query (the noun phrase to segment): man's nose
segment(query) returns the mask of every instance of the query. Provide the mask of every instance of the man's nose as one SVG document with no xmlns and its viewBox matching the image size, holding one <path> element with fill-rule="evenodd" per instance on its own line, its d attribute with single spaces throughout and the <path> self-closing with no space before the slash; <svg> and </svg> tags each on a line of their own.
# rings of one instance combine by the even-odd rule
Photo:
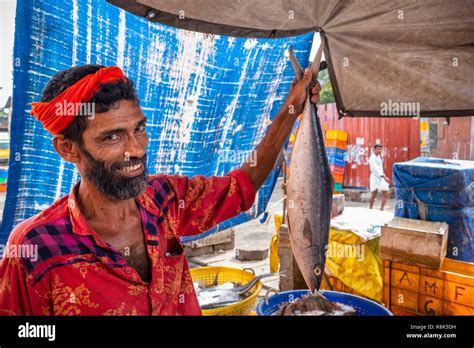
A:
<svg viewBox="0 0 474 348">
<path fill-rule="evenodd" d="M 125 151 L 126 157 L 132 157 L 141 158 L 145 155 L 147 142 L 139 139 L 134 135 L 130 135 L 132 136 L 127 137 L 127 141 L 125 145 Z"/>
</svg>

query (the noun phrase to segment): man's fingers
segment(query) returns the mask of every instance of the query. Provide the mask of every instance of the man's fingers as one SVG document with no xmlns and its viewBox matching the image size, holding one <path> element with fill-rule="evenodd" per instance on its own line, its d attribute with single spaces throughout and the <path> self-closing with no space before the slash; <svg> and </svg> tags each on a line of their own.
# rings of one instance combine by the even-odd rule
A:
<svg viewBox="0 0 474 348">
<path fill-rule="evenodd" d="M 310 97 L 311 103 L 315 104 L 319 102 L 319 94 L 321 90 L 321 86 L 319 82 L 315 82 L 317 83 L 312 87 L 311 92 L 311 99 Z"/>
<path fill-rule="evenodd" d="M 312 94 L 316 94 L 320 92 L 321 88 L 321 86 L 319 82 L 317 82 L 313 87 L 311 91 Z"/>
<path fill-rule="evenodd" d="M 316 94 L 320 92 L 321 90 L 321 88 L 319 87 L 313 87 L 311 91 L 312 94 Z"/>
<path fill-rule="evenodd" d="M 293 90 L 296 85 L 297 85 L 298 81 L 296 78 L 297 77 L 295 77 L 292 82 L 290 86 L 290 91 Z"/>
<path fill-rule="evenodd" d="M 310 82 L 312 77 L 310 69 L 306 69 L 305 68 L 303 78 L 297 83 L 300 85 L 305 89 L 306 89 Z"/>
</svg>

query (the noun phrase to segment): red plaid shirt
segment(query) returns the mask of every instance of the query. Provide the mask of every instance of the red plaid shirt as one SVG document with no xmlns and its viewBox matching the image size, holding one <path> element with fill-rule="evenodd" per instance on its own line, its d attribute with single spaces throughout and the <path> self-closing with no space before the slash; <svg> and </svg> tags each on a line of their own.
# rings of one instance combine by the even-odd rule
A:
<svg viewBox="0 0 474 348">
<path fill-rule="evenodd" d="M 237 170 L 224 177 L 192 177 L 160 175 L 152 176 L 146 189 L 136 200 L 140 211 L 143 231 L 148 254 L 151 262 L 152 274 L 150 283 L 144 282 L 133 268 L 128 266 L 123 255 L 109 244 L 102 241 L 98 233 L 89 226 L 76 204 L 77 184 L 70 193 L 45 210 L 19 224 L 10 235 L 5 251 L 10 253 L 0 263 L 0 314 L 7 315 L 200 315 L 201 313 L 179 237 L 199 234 L 221 222 L 249 209 L 254 202 L 255 194 L 251 180 L 245 172 Z M 37 247 L 37 257 L 14 254 L 10 251 Z"/>
</svg>

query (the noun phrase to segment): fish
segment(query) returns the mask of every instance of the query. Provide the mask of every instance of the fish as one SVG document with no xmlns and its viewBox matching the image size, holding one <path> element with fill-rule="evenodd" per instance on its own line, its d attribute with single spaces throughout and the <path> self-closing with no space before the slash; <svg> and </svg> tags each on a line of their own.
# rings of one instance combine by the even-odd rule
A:
<svg viewBox="0 0 474 348">
<path fill-rule="evenodd" d="M 222 284 L 214 286 L 206 287 L 195 286 L 196 291 L 199 303 L 202 309 L 208 309 L 218 307 L 237 302 L 241 299 L 240 295 L 237 292 L 233 291 L 235 284 L 231 282 L 227 282 Z"/>
<path fill-rule="evenodd" d="M 315 292 L 293 300 L 293 301 L 282 304 L 277 311 L 272 314 L 276 316 L 352 316 L 356 315 L 356 310 L 351 306 L 344 304 L 330 301 L 318 292 Z"/>
<path fill-rule="evenodd" d="M 289 235 L 294 256 L 304 279 L 311 292 L 319 291 L 323 278 L 329 234 L 332 205 L 333 180 L 326 154 L 322 129 L 317 112 L 317 106 L 310 102 L 310 92 L 307 95 L 293 147 L 290 155 L 289 176 L 286 186 L 286 206 Z M 310 88 L 316 83 L 324 44 L 323 39 L 315 58 L 310 67 L 312 72 L 312 81 Z M 302 78 L 303 72 L 291 48 L 290 50 L 290 59 L 298 80 Z"/>
<path fill-rule="evenodd" d="M 236 303 L 247 297 L 249 292 L 255 285 L 259 281 L 263 278 L 279 275 L 276 273 L 270 273 L 257 276 L 245 284 L 241 285 L 240 283 L 228 282 L 218 285 L 218 273 L 217 273 L 211 286 L 204 287 L 198 282 L 194 282 L 194 285 L 201 308 L 202 309 L 212 309 Z"/>
</svg>

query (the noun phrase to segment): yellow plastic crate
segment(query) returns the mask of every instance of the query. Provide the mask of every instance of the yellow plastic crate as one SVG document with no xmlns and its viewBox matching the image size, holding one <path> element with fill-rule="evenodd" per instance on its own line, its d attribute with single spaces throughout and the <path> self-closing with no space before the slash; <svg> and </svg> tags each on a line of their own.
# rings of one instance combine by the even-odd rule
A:
<svg viewBox="0 0 474 348">
<path fill-rule="evenodd" d="M 256 275 L 251 272 L 234 268 L 224 267 L 203 267 L 201 268 L 194 268 L 190 270 L 193 281 L 203 281 L 205 287 L 213 284 L 218 272 L 218 285 L 228 282 L 237 282 L 243 284 L 245 284 L 252 280 Z M 259 280 L 252 289 L 249 290 L 250 295 L 248 297 L 237 303 L 230 305 L 213 309 L 202 310 L 203 316 L 243 316 L 250 315 L 256 304 L 257 298 L 262 288 L 262 284 Z"/>
<path fill-rule="evenodd" d="M 338 130 L 328 130 L 326 133 L 326 140 L 338 140 L 343 142 L 347 142 L 348 137 L 348 133 L 344 131 Z"/>
</svg>

